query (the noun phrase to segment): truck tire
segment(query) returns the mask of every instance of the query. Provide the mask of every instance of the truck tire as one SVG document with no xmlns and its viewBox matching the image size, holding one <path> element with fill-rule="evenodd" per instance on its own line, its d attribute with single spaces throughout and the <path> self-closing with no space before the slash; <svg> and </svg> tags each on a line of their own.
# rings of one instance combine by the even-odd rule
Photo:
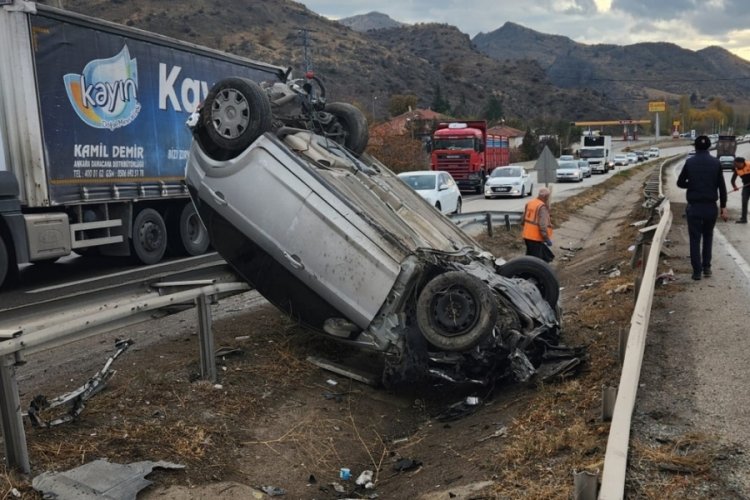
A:
<svg viewBox="0 0 750 500">
<path fill-rule="evenodd" d="M 357 108 L 351 104 L 339 102 L 336 102 L 325 105 L 325 111 L 335 116 L 343 129 L 345 136 L 342 144 L 356 156 L 359 157 L 366 149 L 369 139 L 369 132 L 367 122 L 362 112 Z"/>
<path fill-rule="evenodd" d="M 200 124 L 197 128 L 199 141 L 208 155 L 215 159 L 222 160 L 233 158 L 243 151 L 266 131 L 270 130 L 272 117 L 270 103 L 265 91 L 256 83 L 249 79 L 234 77 L 219 80 L 209 92 L 200 113 Z"/>
<path fill-rule="evenodd" d="M 427 283 L 419 295 L 416 310 L 417 324 L 422 334 L 430 344 L 444 351 L 465 351 L 475 346 L 492 332 L 498 317 L 498 309 L 495 297 L 488 285 L 476 277 L 461 271 L 450 271 L 437 276 Z"/>
<path fill-rule="evenodd" d="M 545 301 L 547 301 L 553 309 L 557 306 L 560 291 L 559 282 L 552 268 L 544 261 L 538 258 L 530 256 L 521 256 L 510 260 L 505 264 L 499 267 L 498 274 L 505 277 L 526 279 L 534 284 L 540 292 Z"/>
<path fill-rule="evenodd" d="M 0 235 L 0 286 L 1 288 L 5 280 L 9 273 L 10 262 L 10 258 L 4 239 Z"/>
<path fill-rule="evenodd" d="M 196 211 L 194 206 L 190 201 L 181 206 L 176 206 L 166 214 L 166 219 L 168 230 L 167 246 L 171 254 L 194 256 L 203 254 L 207 251 L 210 243 L 208 233 Z"/>
<path fill-rule="evenodd" d="M 165 223 L 161 215 L 157 210 L 150 208 L 146 208 L 138 212 L 133 222 L 131 245 L 132 253 L 139 262 L 148 265 L 158 263 L 162 258 L 167 248 L 167 232 Z"/>
</svg>

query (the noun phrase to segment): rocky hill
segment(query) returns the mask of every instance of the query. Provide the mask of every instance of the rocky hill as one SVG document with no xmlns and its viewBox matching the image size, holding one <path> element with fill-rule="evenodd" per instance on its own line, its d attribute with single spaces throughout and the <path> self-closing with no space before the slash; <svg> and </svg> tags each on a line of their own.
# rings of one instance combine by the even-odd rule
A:
<svg viewBox="0 0 750 500">
<path fill-rule="evenodd" d="M 442 24 L 417 24 L 356 31 L 382 17 L 372 12 L 356 23 L 350 19 L 337 22 L 322 17 L 292 0 L 241 0 L 176 2 L 161 0 L 47 0 L 49 4 L 259 60 L 292 67 L 298 75 L 305 67 L 303 42 L 307 33 L 308 63 L 325 82 L 331 99 L 350 101 L 378 119 L 388 118 L 387 104 L 393 94 L 412 94 L 418 97 L 417 107 L 431 107 L 438 91 L 446 98 L 455 116 L 479 117 L 491 99 L 497 100 L 507 121 L 521 128 L 545 123 L 645 117 L 644 100 L 661 96 L 677 99 L 682 94 L 694 93 L 700 97 L 721 96 L 730 102 L 744 102 L 750 90 L 750 64 L 717 47 L 694 52 L 669 44 L 638 44 L 625 47 L 610 45 L 582 45 L 562 36 L 546 35 L 508 22 L 493 33 L 479 34 L 473 40 L 453 26 Z M 355 30 L 342 23 L 356 24 Z"/>
<path fill-rule="evenodd" d="M 402 27 L 405 24 L 394 20 L 385 14 L 377 12 L 371 12 L 363 15 L 357 15 L 336 20 L 340 23 L 358 32 L 365 32 L 373 30 Z"/>
</svg>

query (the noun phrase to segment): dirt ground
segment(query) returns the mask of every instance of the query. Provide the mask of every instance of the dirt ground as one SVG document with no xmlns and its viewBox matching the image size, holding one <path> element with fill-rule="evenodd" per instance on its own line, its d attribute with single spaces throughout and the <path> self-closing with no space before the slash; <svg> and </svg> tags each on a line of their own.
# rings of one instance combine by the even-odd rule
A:
<svg viewBox="0 0 750 500">
<path fill-rule="evenodd" d="M 213 307 L 216 344 L 228 350 L 219 360 L 219 384 L 200 381 L 195 311 L 190 311 L 141 325 L 136 331 L 114 332 L 87 344 L 66 348 L 65 354 L 41 354 L 18 369 L 23 406 L 39 393 L 52 397 L 80 385 L 102 366 L 116 338 L 132 337 L 137 343 L 114 364 L 117 372 L 103 392 L 93 398 L 77 421 L 49 429 L 26 427 L 33 476 L 46 471 L 63 471 L 102 457 L 117 463 L 159 459 L 184 465 L 184 470 L 156 470 L 147 477 L 155 483 L 138 496 L 143 499 L 200 498 L 264 498 L 263 488 L 282 488 L 286 498 L 438 498 L 571 498 L 574 471 L 601 470 L 609 427 L 600 417 L 601 388 L 618 384 L 618 334 L 628 327 L 633 304 L 635 273 L 629 264 L 638 229 L 629 224 L 648 215 L 640 205 L 643 181 L 651 169 L 618 173 L 598 187 L 553 206 L 553 220 L 559 227 L 555 235 L 556 268 L 562 285 L 563 339 L 566 344 L 588 346 L 588 359 L 578 376 L 555 383 L 503 384 L 477 391 L 458 391 L 446 386 L 413 387 L 396 392 L 370 386 L 323 370 L 306 360 L 312 355 L 374 371 L 380 360 L 345 348 L 302 330 L 252 292 L 224 300 Z M 493 237 L 481 236 L 480 243 L 496 255 L 507 258 L 524 253 L 517 231 L 497 231 Z M 10 498 L 14 487 L 23 498 L 38 498 L 28 479 L 6 471 L 0 484 L 0 498 Z M 482 402 L 461 418 L 447 421 L 440 418 L 447 408 L 474 395 Z M 373 471 L 374 489 L 358 488 L 354 480 L 365 470 Z M 637 484 L 629 486 L 632 497 L 658 498 Z M 351 469 L 352 478 L 346 482 L 338 477 L 342 467 Z"/>
</svg>

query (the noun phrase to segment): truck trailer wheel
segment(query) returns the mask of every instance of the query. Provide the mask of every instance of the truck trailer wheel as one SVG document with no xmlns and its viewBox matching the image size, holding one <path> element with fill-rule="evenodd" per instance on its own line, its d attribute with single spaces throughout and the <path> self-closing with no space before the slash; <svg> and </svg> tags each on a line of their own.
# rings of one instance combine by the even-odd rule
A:
<svg viewBox="0 0 750 500">
<path fill-rule="evenodd" d="M 235 157 L 271 127 L 271 109 L 269 100 L 264 90 L 256 83 L 249 79 L 233 77 L 221 80 L 213 87 L 207 96 L 200 114 L 200 125 L 197 129 L 198 137 L 207 154 L 215 159 L 224 160 Z"/>
<path fill-rule="evenodd" d="M 525 279 L 533 283 L 538 289 L 543 297 L 550 305 L 553 309 L 556 308 L 560 291 L 559 282 L 551 267 L 544 261 L 538 258 L 529 256 L 522 256 L 510 260 L 505 264 L 499 267 L 498 274 L 505 277 L 512 278 L 520 278 Z"/>
<path fill-rule="evenodd" d="M 9 272 L 10 260 L 8 251 L 6 247 L 4 239 L 0 235 L 0 286 L 1 288 Z"/>
<path fill-rule="evenodd" d="M 131 248 L 134 255 L 141 263 L 149 265 L 157 263 L 162 259 L 167 247 L 167 230 L 163 219 L 159 212 L 150 208 L 145 208 L 138 213 L 135 218 L 133 223 L 131 243 Z"/>
<path fill-rule="evenodd" d="M 343 129 L 344 135 L 344 142 L 336 141 L 341 143 L 358 157 L 364 152 L 367 146 L 369 138 L 369 134 L 367 122 L 362 112 L 354 106 L 347 103 L 336 102 L 325 105 L 325 111 L 335 116 Z"/>
<path fill-rule="evenodd" d="M 196 211 L 194 205 L 190 202 L 181 206 L 176 206 L 169 210 L 166 215 L 168 231 L 167 245 L 171 254 L 194 256 L 203 254 L 207 251 L 210 243 L 208 233 Z"/>
<path fill-rule="evenodd" d="M 434 346 L 446 351 L 465 351 L 475 346 L 492 332 L 498 317 L 498 309 L 495 297 L 489 287 L 480 279 L 461 271 L 450 271 L 433 278 L 420 293 L 417 302 L 416 313 L 418 326 L 424 337 Z"/>
</svg>

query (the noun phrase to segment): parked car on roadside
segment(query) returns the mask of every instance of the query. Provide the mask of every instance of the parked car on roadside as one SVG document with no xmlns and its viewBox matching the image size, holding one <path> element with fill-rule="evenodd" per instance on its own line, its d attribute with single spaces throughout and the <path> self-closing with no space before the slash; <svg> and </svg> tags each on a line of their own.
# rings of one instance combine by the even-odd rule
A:
<svg viewBox="0 0 750 500">
<path fill-rule="evenodd" d="M 235 78 L 219 81 L 209 92 L 202 107 L 188 121 L 193 133 L 185 180 L 192 199 L 215 249 L 252 287 L 292 319 L 312 331 L 350 346 L 380 352 L 384 361 L 382 380 L 386 385 L 413 384 L 424 378 L 447 383 L 489 385 L 501 378 L 528 380 L 547 358 L 560 370 L 579 364 L 581 352 L 560 345 L 559 284 L 551 267 L 539 259 L 523 256 L 506 262 L 491 255 L 377 159 L 348 144 L 347 137 L 366 138 L 366 122 L 354 108 L 333 117 L 341 134 L 332 140 L 322 131 L 306 129 L 328 105 L 301 86 L 293 88 L 299 108 L 296 114 L 313 113 L 309 120 L 299 120 L 295 126 L 280 124 L 275 107 L 268 102 L 273 95 L 249 80 Z M 561 356 L 571 362 L 559 368 Z"/>
<path fill-rule="evenodd" d="M 583 181 L 584 175 L 577 160 L 573 160 L 571 161 L 558 161 L 558 166 L 556 170 L 556 178 L 557 182 L 567 181 L 578 182 Z"/>
<path fill-rule="evenodd" d="M 460 191 L 456 183 L 449 172 L 424 170 L 422 171 L 411 171 L 398 174 L 401 179 L 438 210 L 445 214 L 456 213 L 460 213 L 462 206 L 462 199 Z"/>
<path fill-rule="evenodd" d="M 485 182 L 484 195 L 486 200 L 499 196 L 515 196 L 519 197 L 530 196 L 533 194 L 533 184 L 530 176 L 524 167 L 519 165 L 512 165 L 495 168 Z"/>
</svg>

